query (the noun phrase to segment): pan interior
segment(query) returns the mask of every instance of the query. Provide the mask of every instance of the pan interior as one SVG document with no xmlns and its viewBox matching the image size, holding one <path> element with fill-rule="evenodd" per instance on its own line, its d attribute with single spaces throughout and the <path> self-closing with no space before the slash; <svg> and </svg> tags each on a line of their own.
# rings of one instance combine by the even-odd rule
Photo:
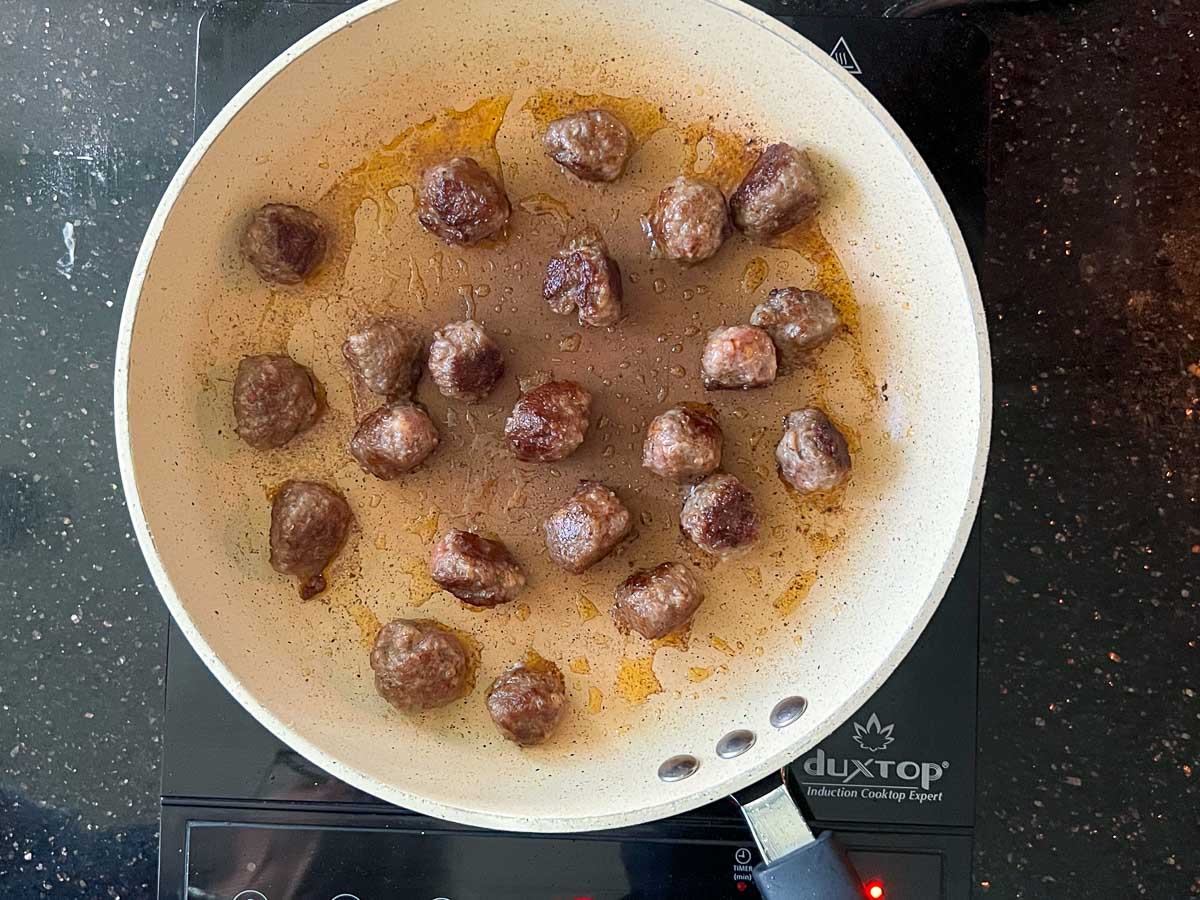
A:
<svg viewBox="0 0 1200 900">
<path fill-rule="evenodd" d="M 686 809 L 737 787 L 817 742 L 890 673 L 935 608 L 976 500 L 987 389 L 979 306 L 958 237 L 931 182 L 887 125 L 803 41 L 747 12 L 714 4 L 541 4 L 534 18 L 520 4 L 372 5 L 293 60 L 198 145 L 194 170 L 173 198 L 129 310 L 127 485 L 157 581 L 183 630 L 230 690 L 290 744 L 345 780 L 402 805 L 464 822 L 515 829 L 570 830 L 626 824 Z M 426 468 L 396 483 L 363 475 L 344 448 L 364 399 L 353 395 L 339 348 L 350 325 L 383 311 L 414 319 L 426 329 L 473 315 L 505 347 L 508 377 L 483 404 L 447 403 L 425 379 L 419 392 L 444 440 Z M 777 139 L 809 148 L 829 195 L 818 225 L 769 250 L 735 235 L 713 261 L 690 269 L 648 260 L 638 218 L 669 178 L 691 169 L 729 190 L 752 160 L 755 143 Z M 714 566 L 678 537 L 679 490 L 639 468 L 641 435 L 653 414 L 679 401 L 711 404 L 725 429 L 725 467 L 753 488 L 766 527 L 750 555 Z M 806 366 L 765 391 L 704 393 L 697 380 L 700 349 L 709 328 L 743 320 L 774 286 L 822 287 L 834 296 L 851 329 Z M 416 718 L 397 713 L 376 696 L 366 656 L 379 623 L 398 616 L 437 619 L 468 635 L 480 650 L 479 684 L 465 702 Z M 285 479 L 302 477 L 333 483 L 350 499 L 358 524 L 318 600 L 306 602 L 267 564 L 268 493 Z M 481 247 L 448 248 L 420 229 L 412 215 L 412 173 L 439 155 L 466 152 L 501 174 L 515 210 L 507 239 Z M 255 452 L 236 438 L 229 396 L 238 358 L 254 352 L 288 352 L 315 372 L 329 405 L 317 427 L 281 451 Z M 270 289 L 237 259 L 237 236 L 247 211 L 272 200 L 318 209 L 339 231 L 333 259 L 309 285 Z M 521 465 L 507 456 L 500 432 L 523 379 L 546 372 L 582 382 L 595 396 L 591 431 L 581 451 L 559 464 Z M 549 311 L 540 295 L 545 259 L 584 224 L 600 228 L 625 272 L 627 318 L 612 330 L 588 329 Z M 545 558 L 538 523 L 582 479 L 599 478 L 622 495 L 633 512 L 637 537 L 582 577 L 565 576 Z M 449 526 L 498 533 L 528 569 L 530 588 L 511 606 L 476 613 L 435 588 L 426 574 L 429 545 Z M 530 649 L 558 662 L 567 675 L 572 712 L 551 744 L 523 751 L 498 737 L 481 702 L 488 679 Z M 606 614 L 613 589 L 632 569 L 689 556 L 701 568 L 707 599 L 687 636 L 655 644 L 617 634 Z M 640 143 L 624 178 L 610 187 L 567 179 L 542 153 L 536 138 L 548 114 L 591 104 L 611 107 L 634 125 Z M 856 473 L 843 495 L 801 503 L 776 477 L 772 455 L 785 412 L 812 402 L 825 407 L 851 438 Z M 768 722 L 777 701 L 797 693 L 809 701 L 805 716 L 783 730 Z M 666 784 L 656 774 L 664 759 L 685 752 L 701 760 L 691 778 Z M 717 742 L 734 728 L 754 731 L 754 746 L 733 760 L 718 756 Z"/>
</svg>

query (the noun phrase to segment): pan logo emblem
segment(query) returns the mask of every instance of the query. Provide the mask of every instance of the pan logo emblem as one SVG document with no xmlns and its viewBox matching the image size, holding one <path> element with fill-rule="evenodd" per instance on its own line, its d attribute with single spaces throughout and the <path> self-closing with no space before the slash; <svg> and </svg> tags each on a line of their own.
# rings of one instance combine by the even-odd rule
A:
<svg viewBox="0 0 1200 900">
<path fill-rule="evenodd" d="M 877 715 L 872 712 L 865 726 L 857 722 L 854 723 L 854 729 L 853 740 L 864 750 L 870 752 L 880 752 L 886 749 L 894 740 L 893 734 L 894 724 L 882 725 Z"/>
</svg>

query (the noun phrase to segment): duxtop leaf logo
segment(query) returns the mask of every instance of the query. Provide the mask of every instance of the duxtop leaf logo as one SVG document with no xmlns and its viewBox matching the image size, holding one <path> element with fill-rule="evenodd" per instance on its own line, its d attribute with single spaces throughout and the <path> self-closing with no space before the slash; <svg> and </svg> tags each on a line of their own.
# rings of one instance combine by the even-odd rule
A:
<svg viewBox="0 0 1200 900">
<path fill-rule="evenodd" d="M 882 725 L 877 715 L 873 713 L 869 717 L 865 726 L 857 722 L 854 723 L 854 731 L 853 740 L 864 750 L 870 752 L 879 752 L 885 750 L 894 740 L 893 734 L 894 724 Z"/>
</svg>

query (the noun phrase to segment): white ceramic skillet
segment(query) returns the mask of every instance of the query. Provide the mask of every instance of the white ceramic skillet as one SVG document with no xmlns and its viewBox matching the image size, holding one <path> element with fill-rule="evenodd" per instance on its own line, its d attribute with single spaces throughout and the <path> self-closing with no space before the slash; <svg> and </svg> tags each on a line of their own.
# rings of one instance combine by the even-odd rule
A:
<svg viewBox="0 0 1200 900">
<path fill-rule="evenodd" d="M 115 406 L 122 476 L 134 525 L 157 585 L 183 632 L 225 687 L 277 736 L 335 776 L 384 799 L 437 817 L 499 829 L 553 832 L 616 827 L 672 815 L 744 787 L 811 748 L 856 709 L 898 665 L 936 608 L 970 530 L 983 475 L 990 415 L 989 361 L 981 302 L 963 242 L 940 190 L 907 139 L 875 100 L 809 41 L 736 0 L 395 2 L 372 0 L 322 26 L 265 68 L 219 114 L 184 161 L 153 218 L 133 272 L 119 334 Z M 347 327 L 383 310 L 410 316 L 427 328 L 472 314 L 507 347 L 510 378 L 479 407 L 449 405 L 424 383 L 420 391 L 444 439 L 425 470 L 387 485 L 360 472 L 344 449 L 356 412 L 339 350 Z M 689 166 L 729 189 L 748 163 L 746 141 L 786 140 L 811 151 L 827 193 L 818 227 L 775 249 L 734 236 L 712 261 L 689 269 L 648 259 L 637 221 L 663 183 Z M 680 492 L 639 469 L 640 428 L 657 410 L 684 400 L 712 403 L 726 431 L 725 466 L 753 487 L 766 524 L 759 546 L 746 558 L 714 566 L 681 543 L 676 526 Z M 805 368 L 756 393 L 703 393 L 694 375 L 706 329 L 745 317 L 768 289 L 789 284 L 830 290 L 852 328 Z M 400 616 L 438 619 L 472 637 L 480 652 L 478 684 L 465 701 L 424 716 L 404 717 L 375 696 L 366 656 L 379 622 Z M 307 603 L 267 563 L 268 491 L 293 476 L 323 480 L 343 491 L 355 511 L 356 531 L 329 573 L 330 591 Z M 515 208 L 507 239 L 481 248 L 445 248 L 416 224 L 409 187 L 415 167 L 450 151 L 471 152 L 502 176 Z M 281 451 L 255 452 L 234 435 L 229 391 L 239 357 L 262 351 L 288 352 L 313 369 L 329 406 L 316 427 Z M 546 309 L 540 298 L 540 268 L 564 236 L 585 220 L 602 228 L 626 275 L 628 317 L 611 331 L 586 330 Z M 521 377 L 541 370 L 580 380 L 598 397 L 588 441 L 570 460 L 543 468 L 512 462 L 498 436 Z M 539 544 L 537 522 L 582 478 L 600 478 L 626 497 L 638 520 L 638 536 L 582 577 L 554 572 Z M 273 200 L 316 208 L 338 229 L 334 256 L 314 281 L 287 289 L 264 285 L 237 256 L 237 236 L 249 210 Z M 436 590 L 425 575 L 429 544 L 449 526 L 498 532 L 530 571 L 530 586 L 518 603 L 478 614 Z M 708 594 L 688 637 L 657 645 L 618 635 L 605 613 L 614 587 L 633 567 L 693 555 Z M 630 118 L 640 145 L 621 181 L 599 189 L 572 181 L 540 153 L 536 137 L 547 114 L 587 103 L 608 104 Z M 497 736 L 481 697 L 494 673 L 532 648 L 566 671 L 572 710 L 553 742 L 524 751 Z M 842 496 L 802 503 L 777 480 L 771 456 L 783 412 L 812 402 L 824 406 L 851 437 L 855 474 Z M 753 733 L 750 749 L 727 760 L 715 748 L 734 729 Z M 804 697 L 807 711 L 781 728 L 770 717 L 779 702 Z M 663 781 L 662 763 L 681 754 L 695 758 L 688 778 Z"/>
</svg>

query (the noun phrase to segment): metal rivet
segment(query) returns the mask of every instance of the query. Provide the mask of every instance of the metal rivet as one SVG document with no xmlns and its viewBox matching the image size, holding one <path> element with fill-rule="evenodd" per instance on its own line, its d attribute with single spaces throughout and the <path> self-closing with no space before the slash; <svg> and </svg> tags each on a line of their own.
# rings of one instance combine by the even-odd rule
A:
<svg viewBox="0 0 1200 900">
<path fill-rule="evenodd" d="M 737 757 L 747 751 L 755 744 L 756 736 L 754 732 L 746 729 L 738 729 L 728 733 L 719 740 L 716 746 L 717 756 L 726 759 Z"/>
<path fill-rule="evenodd" d="M 683 754 L 670 757 L 661 764 L 658 770 L 658 777 L 665 782 L 676 782 L 687 778 L 696 772 L 700 764 L 699 760 L 691 755 Z"/>
<path fill-rule="evenodd" d="M 807 709 L 807 700 L 799 696 L 792 696 L 783 699 L 771 710 L 770 721 L 775 728 L 783 728 L 793 723 L 804 715 Z"/>
</svg>

